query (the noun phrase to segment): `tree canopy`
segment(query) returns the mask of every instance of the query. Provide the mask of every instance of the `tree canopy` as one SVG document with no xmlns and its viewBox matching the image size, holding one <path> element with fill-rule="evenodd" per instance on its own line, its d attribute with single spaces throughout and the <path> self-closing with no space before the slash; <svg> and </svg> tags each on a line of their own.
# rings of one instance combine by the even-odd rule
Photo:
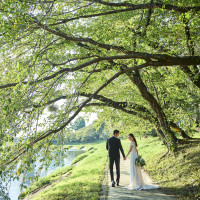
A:
<svg viewBox="0 0 200 200">
<path fill-rule="evenodd" d="M 107 139 L 109 134 L 108 135 L 108 130 L 106 130 L 105 125 L 105 123 L 101 121 L 93 121 L 93 123 L 87 126 L 81 127 L 83 128 L 78 129 L 74 132 L 70 129 L 67 130 L 65 134 L 65 141 L 66 143 L 73 142 L 93 142 L 97 141 L 101 139 Z M 73 129 L 73 126 L 70 127 Z"/>
<path fill-rule="evenodd" d="M 183 0 L 179 1 L 169 0 L 158 1 L 148 0 L 129 0 L 125 1 L 103 0 L 79 0 L 75 1 L 67 0 L 25 0 L 21 1 L 13 0 L 11 1 L 2 1 L 0 8 L 1 27 L 0 32 L 0 52 L 1 56 L 0 65 L 0 104 L 1 108 L 0 115 L 1 138 L 0 145 L 1 162 L 0 160 L 1 173 L 10 171 L 21 159 L 21 165 L 16 173 L 18 175 L 30 169 L 30 163 L 37 158 L 38 153 L 43 156 L 41 163 L 48 164 L 51 159 L 51 141 L 64 132 L 66 128 L 80 112 L 97 112 L 109 122 L 116 122 L 122 125 L 126 131 L 133 125 L 145 123 L 151 128 L 155 128 L 169 150 L 176 150 L 178 139 L 172 129 L 179 121 L 181 133 L 184 138 L 190 137 L 183 130 L 191 130 L 197 123 L 199 118 L 200 60 L 200 37 L 199 32 L 200 16 L 200 4 L 198 0 Z M 59 108 L 53 112 L 47 112 L 47 106 L 57 104 Z M 13 139 L 17 136 L 17 140 Z"/>
</svg>

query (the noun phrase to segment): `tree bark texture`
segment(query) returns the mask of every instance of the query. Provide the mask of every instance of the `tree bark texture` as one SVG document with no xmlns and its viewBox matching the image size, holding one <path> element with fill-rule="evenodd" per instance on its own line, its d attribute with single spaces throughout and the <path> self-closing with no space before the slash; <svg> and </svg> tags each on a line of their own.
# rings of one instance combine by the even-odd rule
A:
<svg viewBox="0 0 200 200">
<path fill-rule="evenodd" d="M 160 126 L 161 129 L 165 137 L 167 144 L 167 146 L 169 149 L 174 151 L 176 149 L 177 143 L 178 140 L 174 134 L 171 130 L 169 124 L 165 115 L 161 107 L 157 101 L 152 94 L 148 91 L 147 87 L 144 83 L 142 79 L 138 70 L 134 71 L 136 72 L 127 72 L 126 74 L 132 82 L 136 85 L 140 92 L 143 98 L 148 102 L 155 113 L 158 119 Z"/>
</svg>

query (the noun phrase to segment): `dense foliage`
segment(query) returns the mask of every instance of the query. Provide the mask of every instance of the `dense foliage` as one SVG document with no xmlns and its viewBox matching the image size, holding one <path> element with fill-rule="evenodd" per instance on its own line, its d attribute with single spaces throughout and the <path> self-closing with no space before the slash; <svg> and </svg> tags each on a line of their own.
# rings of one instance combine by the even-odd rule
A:
<svg viewBox="0 0 200 200">
<path fill-rule="evenodd" d="M 66 143 L 73 142 L 93 142 L 97 141 L 101 139 L 105 139 L 104 140 L 108 138 L 110 134 L 109 133 L 105 126 L 105 123 L 101 123 L 97 122 L 94 121 L 93 123 L 86 127 L 80 128 L 79 130 L 75 131 L 73 131 L 69 129 L 66 131 L 65 140 Z"/>
<path fill-rule="evenodd" d="M 81 129 L 81 128 L 85 127 L 85 120 L 81 117 L 80 117 L 77 119 L 76 120 L 71 127 L 72 129 L 76 131 L 77 130 Z"/>
</svg>

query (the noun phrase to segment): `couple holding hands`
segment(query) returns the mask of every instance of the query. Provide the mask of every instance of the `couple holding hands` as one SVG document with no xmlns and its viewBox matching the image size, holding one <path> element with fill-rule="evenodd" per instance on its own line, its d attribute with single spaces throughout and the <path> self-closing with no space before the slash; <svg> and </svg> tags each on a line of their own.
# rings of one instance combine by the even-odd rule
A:
<svg viewBox="0 0 200 200">
<path fill-rule="evenodd" d="M 113 136 L 108 139 L 106 145 L 106 149 L 108 150 L 109 158 L 109 164 L 110 174 L 112 185 L 112 187 L 115 187 L 115 185 L 119 186 L 120 176 L 120 150 L 122 154 L 125 161 L 129 155 L 130 153 L 130 185 L 126 186 L 125 188 L 133 190 L 153 189 L 155 189 L 159 187 L 156 185 L 149 185 L 144 182 L 145 178 L 140 166 L 136 166 L 136 160 L 138 157 L 137 142 L 133 134 L 128 134 L 128 138 L 130 141 L 129 151 L 125 157 L 124 151 L 122 147 L 121 142 L 119 138 L 119 133 L 118 129 L 113 131 Z M 117 182 L 114 181 L 113 166 L 115 162 L 117 176 L 116 181 Z"/>
</svg>

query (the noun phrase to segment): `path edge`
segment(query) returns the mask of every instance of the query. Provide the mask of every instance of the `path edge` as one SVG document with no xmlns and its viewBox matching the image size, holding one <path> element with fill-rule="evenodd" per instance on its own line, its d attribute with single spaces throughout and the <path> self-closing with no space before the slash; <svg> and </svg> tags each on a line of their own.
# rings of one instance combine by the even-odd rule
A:
<svg viewBox="0 0 200 200">
<path fill-rule="evenodd" d="M 104 172 L 104 176 L 101 187 L 100 195 L 99 200 L 108 200 L 108 194 L 109 190 L 108 183 L 108 162 L 106 162 Z"/>
</svg>

